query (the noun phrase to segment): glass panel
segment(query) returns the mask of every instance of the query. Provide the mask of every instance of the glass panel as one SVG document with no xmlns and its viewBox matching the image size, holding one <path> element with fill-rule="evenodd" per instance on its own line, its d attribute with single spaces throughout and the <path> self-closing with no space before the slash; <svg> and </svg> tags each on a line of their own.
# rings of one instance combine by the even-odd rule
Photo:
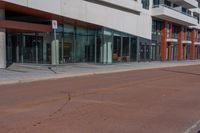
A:
<svg viewBox="0 0 200 133">
<path fill-rule="evenodd" d="M 23 49 L 23 62 L 26 63 L 42 63 L 43 61 L 43 38 L 42 36 L 28 35 L 24 35 L 23 38 L 23 45 L 20 45 L 24 47 Z M 20 56 L 22 53 L 22 52 L 19 53 L 21 53 Z"/>
<path fill-rule="evenodd" d="M 62 48 L 63 52 L 62 50 L 63 59 L 63 63 L 71 63 L 73 58 L 73 43 L 74 35 L 72 34 L 64 34 L 63 43 L 63 47 L 62 45 L 63 49 Z"/>
<path fill-rule="evenodd" d="M 121 48 L 122 50 L 121 45 L 121 40 L 122 42 L 121 37 L 119 34 L 114 34 L 113 39 L 113 62 L 120 62 L 121 60 L 122 55 L 121 54 Z"/>
<path fill-rule="evenodd" d="M 36 62 L 36 40 L 35 36 L 27 35 L 25 37 L 24 55 L 24 62 L 27 63 L 32 63 Z"/>
<path fill-rule="evenodd" d="M 6 53 L 7 65 L 9 65 L 13 62 L 12 59 L 12 35 L 11 34 L 7 34 L 6 37 L 7 38 L 6 43 L 7 41 L 6 49 Z"/>
<path fill-rule="evenodd" d="M 38 58 L 37 56 L 38 60 L 37 63 L 43 63 L 43 37 L 41 36 L 37 36 L 36 42 L 37 40 L 36 46 L 37 50 L 36 48 L 37 52 L 36 54 L 38 54 Z"/>
<path fill-rule="evenodd" d="M 130 51 L 129 46 L 129 37 L 123 37 L 123 41 L 122 50 L 122 61 L 125 62 L 129 62 L 130 59 L 129 54 L 129 49 Z"/>
<path fill-rule="evenodd" d="M 137 38 L 131 38 L 131 49 L 130 53 L 131 51 L 130 56 L 131 56 L 130 59 L 132 61 L 136 61 L 137 59 Z"/>
<path fill-rule="evenodd" d="M 147 45 L 146 43 L 146 60 L 149 61 L 150 60 L 150 56 L 151 50 L 150 49 L 150 45 Z"/>
<path fill-rule="evenodd" d="M 101 46 L 103 42 L 103 36 L 101 32 L 99 32 L 96 37 L 96 62 L 101 63 L 102 63 L 101 60 Z"/>
<path fill-rule="evenodd" d="M 84 62 L 86 61 L 85 52 L 86 46 L 88 43 L 88 41 L 87 30 L 82 28 L 77 28 L 76 35 L 76 39 L 75 54 L 75 62 Z"/>
<path fill-rule="evenodd" d="M 97 31 L 89 30 L 88 31 L 88 39 L 87 37 L 88 41 L 88 42 L 86 46 L 85 47 L 85 54 L 86 62 L 95 62 L 95 32 Z"/>
<path fill-rule="evenodd" d="M 173 50 L 174 55 L 173 53 L 174 56 L 173 59 L 176 60 L 176 49 L 177 51 L 176 45 L 172 46 L 174 47 Z"/>
<path fill-rule="evenodd" d="M 145 44 L 144 46 L 141 42 L 140 45 L 140 60 L 143 61 L 145 60 Z"/>
</svg>

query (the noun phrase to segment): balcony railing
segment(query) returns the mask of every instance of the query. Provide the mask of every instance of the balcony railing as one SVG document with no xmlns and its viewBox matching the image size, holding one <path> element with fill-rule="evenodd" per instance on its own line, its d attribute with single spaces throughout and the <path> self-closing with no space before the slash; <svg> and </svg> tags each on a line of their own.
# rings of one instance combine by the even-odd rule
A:
<svg viewBox="0 0 200 133">
<path fill-rule="evenodd" d="M 171 38 L 176 39 L 178 38 L 178 34 L 176 33 L 172 33 L 172 34 Z"/>
<path fill-rule="evenodd" d="M 187 36 L 183 36 L 183 39 L 188 41 L 192 40 L 191 39 L 190 35 L 185 35 Z"/>
<path fill-rule="evenodd" d="M 152 9 L 153 8 L 157 8 L 161 6 L 165 7 L 180 13 L 185 15 L 196 19 L 196 17 L 191 15 L 191 14 L 186 13 L 181 11 L 179 11 L 175 9 L 174 8 L 164 4 L 160 4 L 158 5 L 153 5 Z"/>
</svg>

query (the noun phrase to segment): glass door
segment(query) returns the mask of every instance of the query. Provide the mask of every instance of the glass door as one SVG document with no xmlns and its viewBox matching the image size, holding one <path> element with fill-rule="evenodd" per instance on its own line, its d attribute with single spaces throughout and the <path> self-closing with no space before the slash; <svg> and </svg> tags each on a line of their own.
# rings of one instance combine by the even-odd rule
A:
<svg viewBox="0 0 200 133">
<path fill-rule="evenodd" d="M 6 51 L 7 61 L 8 65 L 14 63 L 21 63 L 19 62 L 23 63 L 23 49 L 22 34 L 16 33 L 7 33 L 7 40 Z"/>
<path fill-rule="evenodd" d="M 130 41 L 129 37 L 123 37 L 123 41 L 122 52 L 122 61 L 125 62 L 129 62 L 130 60 Z"/>
<path fill-rule="evenodd" d="M 140 42 L 140 61 L 145 61 L 146 52 L 145 51 L 145 45 L 142 45 Z"/>
<path fill-rule="evenodd" d="M 136 61 L 137 59 L 137 38 L 131 38 L 131 42 L 130 55 L 130 61 Z"/>
<path fill-rule="evenodd" d="M 121 62 L 122 60 L 122 45 L 121 47 L 122 43 L 122 39 L 120 35 L 114 34 L 113 39 L 113 62 Z"/>
</svg>

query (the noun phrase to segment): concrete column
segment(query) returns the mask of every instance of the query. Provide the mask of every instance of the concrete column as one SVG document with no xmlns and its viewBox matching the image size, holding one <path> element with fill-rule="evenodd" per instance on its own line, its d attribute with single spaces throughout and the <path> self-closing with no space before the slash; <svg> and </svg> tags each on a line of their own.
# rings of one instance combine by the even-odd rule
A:
<svg viewBox="0 0 200 133">
<path fill-rule="evenodd" d="M 52 64 L 53 65 L 59 65 L 59 41 L 57 40 L 53 40 L 51 44 L 51 54 L 52 62 L 51 60 Z"/>
<path fill-rule="evenodd" d="M 5 29 L 0 28 L 0 68 L 6 68 L 6 34 Z M 5 10 L 1 9 L 0 10 L 0 19 L 5 19 Z"/>
</svg>

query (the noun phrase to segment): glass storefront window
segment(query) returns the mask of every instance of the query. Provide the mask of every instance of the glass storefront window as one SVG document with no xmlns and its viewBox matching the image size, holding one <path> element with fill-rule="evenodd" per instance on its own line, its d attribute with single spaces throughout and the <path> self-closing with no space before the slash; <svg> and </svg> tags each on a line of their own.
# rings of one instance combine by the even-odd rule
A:
<svg viewBox="0 0 200 133">
<path fill-rule="evenodd" d="M 56 38 L 59 42 L 59 49 L 56 54 L 59 55 L 59 64 L 70 63 L 83 62 L 96 63 L 111 64 L 115 62 L 125 62 L 136 61 L 137 55 L 137 38 L 128 34 L 126 34 L 109 29 L 105 28 L 93 29 L 86 28 L 73 26 L 65 24 L 66 25 L 59 25 L 56 31 Z M 7 55 L 7 59 L 9 63 L 15 62 L 22 63 L 44 63 L 51 64 L 52 60 L 52 41 L 54 40 L 53 31 L 50 33 L 7 33 Z"/>
<path fill-rule="evenodd" d="M 130 37 L 127 35 L 123 35 L 122 40 L 123 40 L 122 43 L 123 43 L 122 46 L 122 61 L 125 62 L 129 62 L 130 60 Z"/>
<path fill-rule="evenodd" d="M 120 34 L 116 33 L 114 33 L 113 38 L 113 62 L 121 62 L 122 61 L 121 56 L 122 58 L 122 38 Z"/>
<path fill-rule="evenodd" d="M 75 39 L 76 37 L 75 50 L 75 62 L 83 62 L 87 61 L 85 59 L 85 48 L 88 42 L 87 30 L 82 28 L 77 27 L 79 28 L 76 29 L 76 35 Z"/>
</svg>

